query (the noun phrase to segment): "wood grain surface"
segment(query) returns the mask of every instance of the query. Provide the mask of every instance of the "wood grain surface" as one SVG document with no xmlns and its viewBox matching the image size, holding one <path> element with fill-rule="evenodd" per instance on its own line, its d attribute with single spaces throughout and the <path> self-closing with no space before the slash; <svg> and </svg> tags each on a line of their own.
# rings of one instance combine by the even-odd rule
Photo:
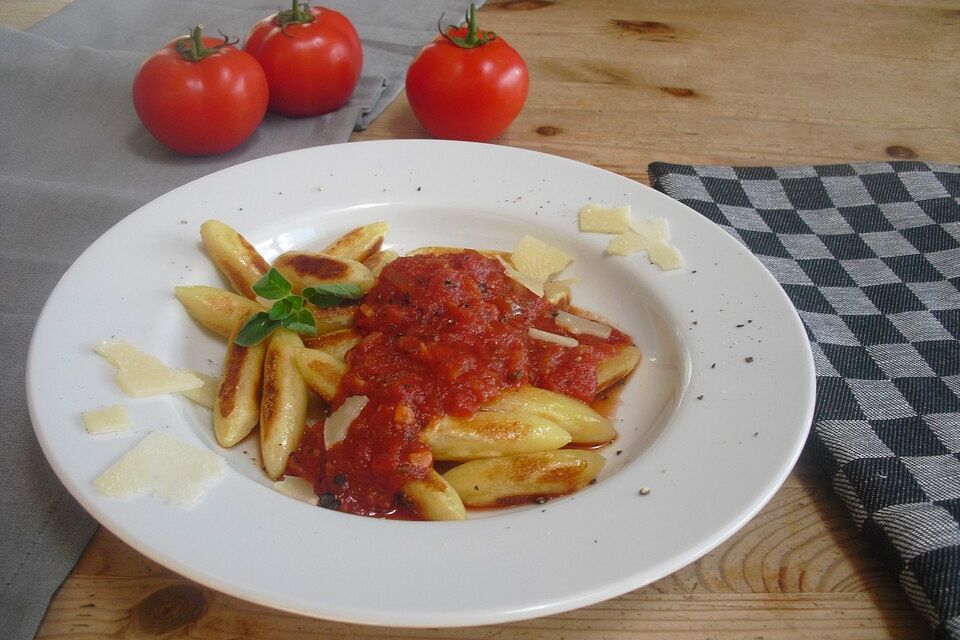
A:
<svg viewBox="0 0 960 640">
<path fill-rule="evenodd" d="M 488 2 L 481 11 L 482 25 L 498 32 L 523 54 L 531 70 L 531 93 L 524 111 L 497 143 L 563 155 L 646 182 L 646 166 L 653 161 L 736 164 L 799 164 L 911 158 L 960 162 L 960 3 L 917 0 L 814 0 L 790 3 L 731 0 L 716 3 L 594 0 L 504 0 Z M 52 601 L 37 637 L 290 638 L 520 639 L 833 639 L 926 638 L 931 633 L 875 555 L 860 538 L 818 467 L 805 454 L 781 491 L 744 529 L 707 556 L 659 582 L 612 600 L 576 611 L 520 623 L 450 630 L 373 628 L 308 619 L 253 605 L 197 585 L 153 563 L 102 529 Z M 425 137 L 402 95 L 358 140 Z M 22 29 L 67 3 L 63 0 L 0 0 L 0 23 Z"/>
</svg>

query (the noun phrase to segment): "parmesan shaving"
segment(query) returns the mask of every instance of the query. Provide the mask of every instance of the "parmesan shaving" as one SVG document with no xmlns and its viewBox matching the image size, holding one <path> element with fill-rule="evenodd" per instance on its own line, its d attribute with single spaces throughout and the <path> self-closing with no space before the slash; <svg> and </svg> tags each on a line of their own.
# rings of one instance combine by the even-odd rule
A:
<svg viewBox="0 0 960 640">
<path fill-rule="evenodd" d="M 543 282 L 521 273 L 513 268 L 501 257 L 497 256 L 498 260 L 504 268 L 504 272 L 507 277 L 518 283 L 539 297 L 543 297 L 544 293 L 544 286 Z"/>
<path fill-rule="evenodd" d="M 127 395 L 135 398 L 159 395 L 200 388 L 204 384 L 201 379 L 190 373 L 169 368 L 162 364 L 157 358 L 141 352 L 132 345 L 124 341 L 104 341 L 97 346 L 96 351 L 117 368 L 115 379 L 116 383 Z"/>
<path fill-rule="evenodd" d="M 662 218 L 644 218 L 632 222 L 630 228 L 643 237 L 649 239 L 650 242 L 666 242 L 669 238 L 669 230 L 666 219 Z"/>
<path fill-rule="evenodd" d="M 217 396 L 220 379 L 195 370 L 185 370 L 189 373 L 197 377 L 202 381 L 203 385 L 199 388 L 180 391 L 181 395 L 202 406 L 212 410 Z"/>
<path fill-rule="evenodd" d="M 127 408 L 121 405 L 115 405 L 110 407 L 83 412 L 82 415 L 86 431 L 91 434 L 97 435 L 101 434 L 121 432 L 129 430 L 131 425 L 130 417 Z"/>
<path fill-rule="evenodd" d="M 324 425 L 324 443 L 327 450 L 344 440 L 353 421 L 357 418 L 368 401 L 367 396 L 351 396 L 345 400 L 341 406 L 326 418 Z"/>
<path fill-rule="evenodd" d="M 645 249 L 648 244 L 647 240 L 632 230 L 628 231 L 611 239 L 606 250 L 606 255 L 628 256 Z"/>
<path fill-rule="evenodd" d="M 581 207 L 578 215 L 581 232 L 593 232 L 617 234 L 626 232 L 630 226 L 630 206 L 626 205 L 618 207 L 607 208 L 591 203 Z"/>
<path fill-rule="evenodd" d="M 305 503 L 315 506 L 319 504 L 319 499 L 314 491 L 313 486 L 310 482 L 302 478 L 293 476 L 287 476 L 282 480 L 273 483 L 273 489 L 279 493 Z"/>
<path fill-rule="evenodd" d="M 565 307 L 569 305 L 572 299 L 572 293 L 569 286 L 548 282 L 544 284 L 544 297 L 547 301 L 560 307 Z"/>
<path fill-rule="evenodd" d="M 529 235 L 525 235 L 519 241 L 516 249 L 511 255 L 511 261 L 518 271 L 541 282 L 545 281 L 551 276 L 562 271 L 573 260 L 571 256 Z"/>
<path fill-rule="evenodd" d="M 531 338 L 560 345 L 566 347 L 578 347 L 579 343 L 576 339 L 544 331 L 532 327 L 528 330 Z"/>
<path fill-rule="evenodd" d="M 124 498 L 141 493 L 151 493 L 157 497 L 178 505 L 186 505 L 195 501 L 225 470 L 225 462 L 223 458 L 211 452 L 188 445 L 163 432 L 153 431 L 93 481 L 100 494 L 111 497 Z"/>
<path fill-rule="evenodd" d="M 647 251 L 649 261 L 663 270 L 677 269 L 683 266 L 682 256 L 677 248 L 669 243 L 669 228 L 666 220 L 662 218 L 648 218 L 632 222 L 630 230 L 613 238 L 610 242 L 606 251 L 607 255 L 617 255 L 626 256 L 642 250 Z"/>
<path fill-rule="evenodd" d="M 607 339 L 613 331 L 610 326 L 559 310 L 555 320 L 558 325 L 572 333 L 589 335 Z"/>
</svg>

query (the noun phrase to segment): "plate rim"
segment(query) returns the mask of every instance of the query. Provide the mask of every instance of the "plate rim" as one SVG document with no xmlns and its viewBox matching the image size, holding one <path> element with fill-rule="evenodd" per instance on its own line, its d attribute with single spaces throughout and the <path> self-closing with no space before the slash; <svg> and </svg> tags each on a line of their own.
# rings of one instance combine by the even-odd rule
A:
<svg viewBox="0 0 960 640">
<path fill-rule="evenodd" d="M 79 488 L 83 480 L 70 478 L 67 470 L 61 467 L 38 421 L 34 386 L 39 373 L 36 364 L 38 337 L 44 318 L 68 275 L 106 237 L 116 233 L 143 211 L 175 193 L 196 189 L 194 185 L 232 171 L 241 166 L 276 162 L 278 158 L 319 152 L 335 154 L 338 148 L 363 146 L 376 147 L 418 145 L 434 145 L 463 147 L 491 147 L 509 154 L 515 153 L 549 157 L 612 175 L 687 210 L 689 214 L 710 224 L 700 213 L 648 186 L 610 171 L 571 159 L 531 150 L 495 145 L 429 140 L 381 140 L 346 143 L 301 149 L 259 158 L 200 177 L 176 188 L 143 205 L 111 226 L 83 251 L 59 279 L 38 316 L 27 355 L 26 382 L 28 406 L 32 425 L 45 456 L 63 485 L 98 522 L 111 521 L 104 525 L 137 551 L 184 576 L 222 592 L 276 609 L 309 616 L 354 623 L 412 627 L 452 627 L 515 621 L 566 611 L 602 601 L 666 576 L 698 559 L 727 540 L 747 523 L 767 504 L 789 475 L 801 453 L 811 425 L 814 410 L 815 382 L 812 352 L 799 316 L 789 298 L 772 275 L 749 250 L 743 254 L 775 287 L 781 301 L 792 309 L 793 331 L 801 335 L 804 349 L 807 390 L 804 415 L 799 419 L 806 427 L 795 432 L 791 455 L 780 464 L 779 472 L 759 498 L 740 508 L 737 516 L 724 528 L 704 537 L 692 553 L 663 560 L 644 572 L 653 576 L 638 582 L 634 579 L 637 573 L 588 592 L 582 592 L 563 601 L 515 609 L 466 615 L 459 611 L 427 619 L 415 612 L 383 618 L 358 610 L 341 615 L 305 610 L 246 586 L 221 581 L 216 576 L 201 572 L 156 549 L 134 535 L 121 522 L 113 522 Z M 739 247 L 735 239 L 723 232 L 723 237 Z"/>
</svg>

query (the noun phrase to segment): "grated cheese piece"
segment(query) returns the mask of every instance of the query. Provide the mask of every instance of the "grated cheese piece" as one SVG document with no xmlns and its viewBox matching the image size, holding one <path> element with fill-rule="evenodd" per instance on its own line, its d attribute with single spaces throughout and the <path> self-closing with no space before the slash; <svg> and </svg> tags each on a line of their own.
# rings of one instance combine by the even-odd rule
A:
<svg viewBox="0 0 960 640">
<path fill-rule="evenodd" d="M 630 226 L 633 230 L 643 237 L 647 238 L 651 242 L 666 242 L 669 238 L 669 229 L 666 219 L 662 218 L 644 218 L 632 222 Z"/>
<path fill-rule="evenodd" d="M 312 484 L 308 481 L 302 478 L 294 476 L 286 476 L 284 479 L 274 482 L 273 489 L 279 493 L 314 506 L 318 505 L 319 499 L 314 490 Z"/>
<path fill-rule="evenodd" d="M 519 272 L 511 267 L 502 257 L 497 256 L 498 260 L 504 268 L 505 275 L 509 278 L 520 284 L 539 297 L 544 297 L 544 283 L 536 279 Z"/>
<path fill-rule="evenodd" d="M 626 232 L 618 235 L 611 239 L 606 250 L 607 255 L 627 256 L 645 249 L 648 245 L 647 239 L 632 230 Z"/>
<path fill-rule="evenodd" d="M 154 357 L 139 351 L 130 343 L 123 341 L 104 341 L 97 346 L 96 351 L 117 368 L 115 380 L 118 386 L 129 396 L 137 398 L 164 394 L 199 388 L 203 385 L 203 381 L 194 375 L 167 367 Z"/>
<path fill-rule="evenodd" d="M 630 226 L 630 205 L 608 208 L 595 204 L 590 203 L 581 208 L 578 215 L 581 232 L 593 232 L 617 234 L 626 232 Z"/>
<path fill-rule="evenodd" d="M 632 222 L 630 230 L 613 238 L 610 242 L 605 253 L 609 255 L 617 255 L 626 256 L 642 250 L 647 251 L 650 262 L 656 265 L 662 270 L 670 270 L 679 268 L 683 266 L 682 256 L 677 248 L 669 243 L 669 228 L 666 220 L 662 218 L 648 218 Z"/>
<path fill-rule="evenodd" d="M 201 387 L 194 389 L 188 389 L 180 392 L 183 396 L 200 405 L 209 409 L 213 409 L 220 382 L 219 378 L 195 370 L 189 369 L 185 371 L 199 378 L 203 383 Z"/>
<path fill-rule="evenodd" d="M 353 421 L 357 418 L 368 401 L 367 396 L 352 396 L 344 400 L 340 407 L 326 418 L 324 425 L 324 438 L 325 448 L 329 450 L 334 445 L 344 440 Z"/>
<path fill-rule="evenodd" d="M 153 431 L 93 481 L 96 488 L 104 496 L 124 498 L 143 493 L 150 493 L 173 504 L 187 505 L 195 501 L 225 470 L 225 460 L 212 452 L 190 446 L 163 432 Z"/>
<path fill-rule="evenodd" d="M 511 255 L 511 261 L 518 271 L 541 282 L 545 281 L 551 276 L 562 271 L 573 260 L 571 256 L 529 235 L 525 235 L 519 241 L 517 247 Z"/>
<path fill-rule="evenodd" d="M 122 432 L 130 429 L 131 425 L 131 421 L 127 408 L 121 405 L 114 405 L 114 406 L 83 412 L 82 415 L 86 431 L 91 434 L 97 435 L 101 434 Z"/>
<path fill-rule="evenodd" d="M 676 247 L 667 243 L 662 243 L 652 246 L 648 251 L 648 255 L 650 262 L 656 265 L 662 270 L 671 270 L 680 268 L 684 265 L 682 255 Z"/>
<path fill-rule="evenodd" d="M 605 324 L 594 321 L 572 314 L 563 311 L 559 311 L 555 319 L 557 324 L 572 333 L 582 334 L 595 336 L 607 340 L 612 332 L 612 328 Z"/>
<path fill-rule="evenodd" d="M 553 343 L 566 347 L 576 347 L 580 344 L 576 339 L 548 332 L 531 327 L 528 331 L 530 337 L 535 339 Z"/>
</svg>

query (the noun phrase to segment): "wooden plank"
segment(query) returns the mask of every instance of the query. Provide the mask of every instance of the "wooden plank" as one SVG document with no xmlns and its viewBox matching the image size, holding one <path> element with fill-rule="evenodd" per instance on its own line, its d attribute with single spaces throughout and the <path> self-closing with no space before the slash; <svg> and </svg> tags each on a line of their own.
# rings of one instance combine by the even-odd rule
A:
<svg viewBox="0 0 960 640">
<path fill-rule="evenodd" d="M 98 578 L 71 576 L 49 611 L 37 636 L 45 639 L 111 637 L 121 638 L 160 637 L 182 637 L 214 639 L 377 638 L 487 640 L 493 638 L 555 639 L 578 640 L 697 638 L 727 639 L 762 638 L 766 640 L 789 639 L 902 639 L 927 638 L 929 630 L 899 597 L 873 597 L 862 594 L 675 594 L 636 592 L 610 601 L 568 613 L 512 624 L 449 629 L 418 629 L 363 626 L 309 619 L 263 608 L 175 579 Z"/>
<path fill-rule="evenodd" d="M 927 633 L 926 624 L 913 612 L 877 557 L 871 553 L 828 487 L 799 484 L 783 488 L 766 507 L 733 538 L 698 561 L 649 586 L 592 607 L 544 619 L 504 626 L 442 631 L 402 629 L 389 630 L 310 620 L 246 603 L 192 583 L 144 558 L 102 529 L 55 598 L 37 638 L 54 638 L 74 634 L 134 636 L 153 629 L 206 638 L 251 637 L 298 637 L 321 633 L 324 637 L 485 638 L 498 633 L 508 637 L 544 638 L 562 629 L 568 639 L 697 637 L 709 631 L 711 637 L 816 638 L 828 629 L 839 638 L 920 638 Z M 246 631 L 232 627 L 235 618 L 247 619 Z"/>
</svg>

